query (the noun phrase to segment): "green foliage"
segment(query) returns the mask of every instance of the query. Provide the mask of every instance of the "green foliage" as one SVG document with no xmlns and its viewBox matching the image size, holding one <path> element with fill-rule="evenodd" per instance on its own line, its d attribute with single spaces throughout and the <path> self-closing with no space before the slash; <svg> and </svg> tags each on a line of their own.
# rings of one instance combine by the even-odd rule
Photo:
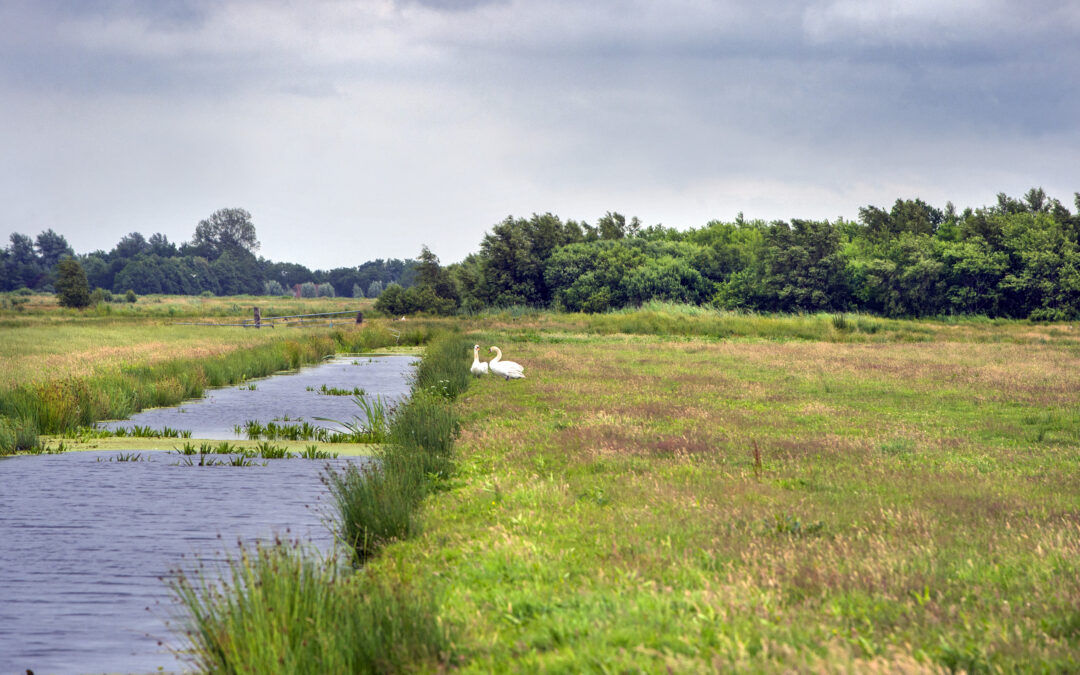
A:
<svg viewBox="0 0 1080 675">
<path fill-rule="evenodd" d="M 55 285 L 57 290 L 57 296 L 60 304 L 65 307 L 81 309 L 86 307 L 92 302 L 86 275 L 80 264 L 73 258 L 68 257 L 60 261 L 57 265 L 57 280 Z"/>
<path fill-rule="evenodd" d="M 386 315 L 395 316 L 417 313 L 440 315 L 453 314 L 457 309 L 459 301 L 458 291 L 449 271 L 441 267 L 438 258 L 424 245 L 416 267 L 417 284 L 406 289 L 397 284 L 390 284 L 378 297 L 374 308 Z"/>
<path fill-rule="evenodd" d="M 113 295 L 109 290 L 98 287 L 90 295 L 90 303 L 94 305 L 101 303 L 108 303 L 113 302 Z"/>
<path fill-rule="evenodd" d="M 682 232 L 660 226 L 642 227 L 616 213 L 607 213 L 594 229 L 547 214 L 527 220 L 506 219 L 482 240 L 480 252 L 452 268 L 462 309 L 473 314 L 485 307 L 527 305 L 596 313 L 657 300 L 772 312 L 839 311 L 870 312 L 892 317 L 970 314 L 1039 319 L 1073 319 L 1080 316 L 1077 293 L 1080 241 L 1080 218 L 1039 189 L 1031 189 L 1021 201 L 1000 195 L 996 207 L 958 212 L 950 202 L 942 211 L 918 199 L 897 199 L 890 210 L 869 206 L 860 209 L 860 221 L 778 221 L 770 224 L 738 218 L 734 223 L 710 222 L 705 227 Z"/>
<path fill-rule="evenodd" d="M 397 409 L 389 426 L 388 444 L 382 446 L 376 457 L 378 462 L 361 469 L 351 465 L 339 472 L 328 467 L 324 479 L 334 498 L 336 509 L 335 527 L 339 537 L 352 551 L 357 563 L 366 560 L 389 542 L 406 539 L 417 532 L 419 524 L 415 513 L 420 500 L 436 486 L 450 476 L 454 469 L 453 444 L 459 430 L 459 421 L 450 401 L 469 384 L 467 359 L 461 356 L 466 353 L 466 339 L 452 334 L 435 339 L 422 360 L 411 397 Z"/>
<path fill-rule="evenodd" d="M 264 282 L 263 287 L 263 294 L 271 296 L 280 296 L 286 294 L 285 288 L 276 280 L 272 279 Z"/>
<path fill-rule="evenodd" d="M 239 208 L 219 209 L 206 219 L 199 222 L 195 230 L 192 242 L 192 246 L 203 251 L 207 258 L 214 260 L 226 253 L 250 253 L 257 250 L 260 245 L 257 239 L 254 225 L 249 212 Z"/>
<path fill-rule="evenodd" d="M 445 627 L 438 621 L 438 609 L 429 590 L 407 585 L 392 586 L 377 578 L 354 574 L 300 546 L 279 541 L 269 547 L 242 548 L 238 557 L 228 559 L 223 581 L 182 572 L 170 582 L 170 588 L 185 610 L 185 630 L 194 664 L 205 673 L 398 673 L 419 663 L 437 664 L 446 660 L 450 644 Z"/>
</svg>

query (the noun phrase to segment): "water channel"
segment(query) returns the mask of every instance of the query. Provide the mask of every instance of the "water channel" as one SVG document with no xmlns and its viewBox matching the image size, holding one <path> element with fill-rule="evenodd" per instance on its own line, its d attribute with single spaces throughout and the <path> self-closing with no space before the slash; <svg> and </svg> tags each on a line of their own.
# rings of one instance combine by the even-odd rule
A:
<svg viewBox="0 0 1080 675">
<path fill-rule="evenodd" d="M 77 673 L 183 671 L 186 665 L 169 650 L 182 647 L 184 641 L 166 623 L 176 621 L 179 610 L 162 578 L 177 567 L 194 568 L 197 559 L 215 567 L 242 542 L 270 541 L 276 536 L 304 541 L 327 553 L 334 545 L 325 522 L 331 499 L 319 478 L 325 467 L 367 461 L 363 458 L 328 460 L 270 460 L 247 467 L 186 465 L 177 453 L 139 452 L 140 461 L 118 461 L 116 452 L 85 452 L 0 458 L 0 659 L 0 672 Z M 257 381 L 255 391 L 232 388 L 213 391 L 203 400 L 184 403 L 180 408 L 148 411 L 126 423 L 191 429 L 195 438 L 233 438 L 233 425 L 252 419 L 268 420 L 278 415 L 350 419 L 357 410 L 350 397 L 328 396 L 307 391 L 308 386 L 360 387 L 370 395 L 398 397 L 407 393 L 414 357 L 355 357 Z M 260 392 L 262 404 L 249 405 Z"/>
</svg>

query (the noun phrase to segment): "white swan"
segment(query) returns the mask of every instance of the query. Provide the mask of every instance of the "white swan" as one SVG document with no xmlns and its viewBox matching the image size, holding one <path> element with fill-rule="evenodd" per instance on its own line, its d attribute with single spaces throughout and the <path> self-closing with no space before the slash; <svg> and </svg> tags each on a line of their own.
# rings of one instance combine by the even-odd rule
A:
<svg viewBox="0 0 1080 675">
<path fill-rule="evenodd" d="M 474 354 L 474 359 L 471 367 L 470 368 L 470 372 L 477 377 L 489 373 L 489 364 L 486 362 L 481 362 L 479 359 L 479 344 L 473 346 Z"/>
<path fill-rule="evenodd" d="M 498 347 L 492 346 L 488 351 L 494 351 L 497 355 L 487 363 L 491 372 L 507 380 L 525 378 L 523 368 L 520 364 L 510 361 L 502 361 L 502 352 Z"/>
</svg>

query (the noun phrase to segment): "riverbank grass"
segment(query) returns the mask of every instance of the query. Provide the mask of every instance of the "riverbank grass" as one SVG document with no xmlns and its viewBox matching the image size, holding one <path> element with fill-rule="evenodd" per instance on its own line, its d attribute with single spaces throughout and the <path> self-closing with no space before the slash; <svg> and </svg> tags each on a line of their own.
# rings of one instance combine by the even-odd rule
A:
<svg viewBox="0 0 1080 675">
<path fill-rule="evenodd" d="M 1080 385 L 1080 357 L 1070 336 L 1032 340 L 1019 325 L 1014 340 L 950 339 L 870 344 L 825 341 L 723 340 L 664 336 L 493 334 L 477 337 L 527 366 L 528 380 L 481 379 L 458 403 L 462 424 L 454 486 L 425 500 L 422 535 L 389 547 L 369 565 L 369 574 L 395 580 L 425 579 L 446 590 L 440 616 L 453 626 L 466 673 L 523 670 L 821 672 L 1075 670 L 1080 666 Z"/>
<path fill-rule="evenodd" d="M 206 576 L 177 573 L 169 584 L 188 614 L 179 619 L 189 645 L 178 652 L 203 672 L 301 673 L 399 673 L 419 662 L 433 662 L 445 657 L 448 641 L 446 629 L 437 618 L 437 605 L 430 591 L 410 585 L 389 586 L 340 568 L 333 559 L 324 559 L 316 552 L 280 540 L 273 546 L 248 548 L 229 560 L 225 569 Z"/>
</svg>

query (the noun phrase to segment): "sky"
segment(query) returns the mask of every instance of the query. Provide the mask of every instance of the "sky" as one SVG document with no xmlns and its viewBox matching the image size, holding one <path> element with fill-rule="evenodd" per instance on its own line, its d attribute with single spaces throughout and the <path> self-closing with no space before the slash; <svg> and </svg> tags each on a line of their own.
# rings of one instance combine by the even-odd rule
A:
<svg viewBox="0 0 1080 675">
<path fill-rule="evenodd" d="M 711 220 L 857 217 L 860 205 L 890 206 L 898 197 L 976 207 L 1040 186 L 1071 209 L 1080 184 L 1080 3 L 1054 0 L 758 0 L 295 0 L 0 0 L 0 238 L 55 229 L 80 253 L 112 248 L 126 232 L 163 233 L 174 243 L 190 240 L 198 222 L 223 207 L 250 211 L 265 257 L 329 270 L 378 258 L 414 258 L 425 244 L 447 264 L 478 250 L 483 235 L 506 217 L 548 212 L 593 223 L 609 210 L 678 229 L 703 226 Z"/>
</svg>

